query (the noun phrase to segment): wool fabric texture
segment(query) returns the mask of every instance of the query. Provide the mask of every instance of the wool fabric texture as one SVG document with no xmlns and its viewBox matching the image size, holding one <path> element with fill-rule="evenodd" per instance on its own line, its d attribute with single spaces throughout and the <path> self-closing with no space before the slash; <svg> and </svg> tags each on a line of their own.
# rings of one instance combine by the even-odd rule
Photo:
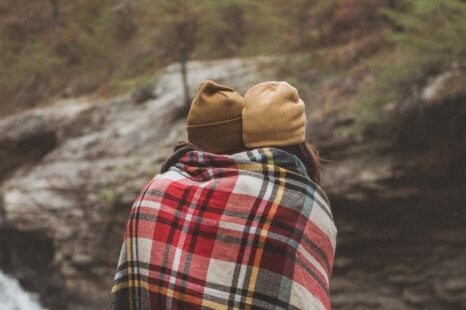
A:
<svg viewBox="0 0 466 310">
<path fill-rule="evenodd" d="M 249 89 L 244 96 L 245 100 L 245 106 L 242 114 L 243 118 L 243 140 L 246 147 L 253 148 L 272 146 L 287 146 L 301 143 L 305 141 L 305 128 L 306 120 L 304 103 L 299 97 L 297 90 L 292 86 L 286 82 L 277 82 L 273 81 L 258 84 Z"/>
<path fill-rule="evenodd" d="M 242 110 L 244 106 L 244 98 L 234 90 L 228 87 L 220 85 L 211 80 L 200 83 L 199 91 L 191 105 L 187 120 L 187 129 L 189 142 L 196 144 L 203 150 L 207 152 L 218 153 L 226 153 L 240 150 L 244 148 L 242 137 Z"/>
<path fill-rule="evenodd" d="M 112 291 L 112 309 L 330 309 L 329 286 L 333 263 L 337 233 L 328 200 L 322 190 L 310 180 L 302 163 L 297 157 L 279 149 L 271 148 L 261 148 L 230 155 L 221 155 L 203 152 L 192 146 L 180 146 L 162 168 L 162 173 L 154 177 L 142 191 L 131 209 Z"/>
</svg>

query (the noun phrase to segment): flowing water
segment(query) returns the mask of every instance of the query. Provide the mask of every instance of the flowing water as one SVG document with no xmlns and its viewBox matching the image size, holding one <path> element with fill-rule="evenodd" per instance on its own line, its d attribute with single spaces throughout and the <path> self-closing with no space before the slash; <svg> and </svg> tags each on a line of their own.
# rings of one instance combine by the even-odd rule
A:
<svg viewBox="0 0 466 310">
<path fill-rule="evenodd" d="M 19 284 L 17 280 L 11 277 L 0 272 L 0 310 L 46 310 L 39 304 L 37 295 L 24 291 Z"/>
</svg>

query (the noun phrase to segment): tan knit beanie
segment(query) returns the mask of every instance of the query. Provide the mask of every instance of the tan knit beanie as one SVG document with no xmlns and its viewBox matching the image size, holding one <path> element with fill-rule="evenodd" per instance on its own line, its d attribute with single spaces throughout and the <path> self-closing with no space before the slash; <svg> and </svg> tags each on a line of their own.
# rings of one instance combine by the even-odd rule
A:
<svg viewBox="0 0 466 310">
<path fill-rule="evenodd" d="M 246 147 L 251 148 L 255 148 L 269 146 L 287 146 L 301 143 L 305 141 L 305 126 L 306 122 L 304 102 L 299 97 L 297 90 L 292 86 L 286 82 L 277 82 L 273 81 L 258 84 L 249 89 L 244 96 L 245 102 L 245 106 L 242 114 L 243 118 L 243 140 Z"/>
<path fill-rule="evenodd" d="M 198 93 L 192 102 L 187 121 L 188 141 L 197 145 L 204 151 L 215 153 L 225 153 L 238 151 L 244 148 L 242 140 L 242 110 L 244 106 L 244 98 L 232 89 L 228 87 L 217 84 L 214 81 L 208 80 L 200 84 Z"/>
</svg>

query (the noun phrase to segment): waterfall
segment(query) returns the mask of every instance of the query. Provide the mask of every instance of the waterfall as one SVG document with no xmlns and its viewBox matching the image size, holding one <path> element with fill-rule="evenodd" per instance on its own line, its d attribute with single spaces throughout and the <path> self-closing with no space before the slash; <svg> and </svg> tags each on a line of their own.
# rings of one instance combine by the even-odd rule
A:
<svg viewBox="0 0 466 310">
<path fill-rule="evenodd" d="M 46 310 L 39 304 L 37 295 L 24 291 L 19 284 L 17 280 L 11 277 L 0 272 L 0 310 Z"/>
</svg>

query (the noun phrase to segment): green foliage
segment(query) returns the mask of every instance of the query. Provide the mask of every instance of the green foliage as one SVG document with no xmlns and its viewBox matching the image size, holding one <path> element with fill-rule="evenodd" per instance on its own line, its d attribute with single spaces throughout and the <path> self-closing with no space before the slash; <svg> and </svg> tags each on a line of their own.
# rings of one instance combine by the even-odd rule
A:
<svg viewBox="0 0 466 310">
<path fill-rule="evenodd" d="M 119 76 L 117 75 L 112 77 L 112 78 L 109 82 L 109 86 L 113 92 L 118 93 L 126 93 L 136 89 L 142 85 L 146 85 L 154 78 L 155 72 L 146 70 L 140 72 L 136 75 L 130 76 Z"/>
<path fill-rule="evenodd" d="M 383 13 L 393 22 L 396 30 L 389 33 L 386 38 L 389 45 L 386 53 L 379 54 L 369 61 L 375 76 L 374 85 L 360 96 L 362 119 L 369 120 L 378 118 L 378 112 L 386 104 L 398 104 L 407 98 L 428 79 L 431 75 L 447 68 L 454 63 L 464 66 L 466 57 L 466 41 L 463 37 L 466 33 L 466 3 L 461 0 L 416 0 L 412 1 L 402 1 L 397 9 L 384 9 Z"/>
<path fill-rule="evenodd" d="M 0 91 L 0 98 L 12 105 L 19 104 L 23 102 L 32 102 L 36 104 L 54 93 L 61 90 L 70 85 L 74 85 L 77 93 L 85 89 L 94 89 L 112 70 L 116 56 L 115 50 L 115 38 L 111 35 L 116 13 L 113 0 L 94 1 L 84 0 L 73 2 L 68 1 L 40 0 L 32 2 L 21 0 L 17 2 L 10 0 L 3 0 L 4 10 L 0 10 L 3 23 L 0 23 Z M 32 20 L 30 11 L 36 12 Z"/>
<path fill-rule="evenodd" d="M 59 59 L 50 55 L 50 52 L 47 47 L 41 44 L 35 44 L 22 51 L 18 54 L 12 53 L 7 49 L 3 43 L 0 47 L 2 57 L 0 60 L 0 89 L 6 89 L 10 87 L 19 87 L 23 83 L 29 79 L 27 78 L 51 73 L 58 67 L 63 63 Z"/>
<path fill-rule="evenodd" d="M 218 1 L 212 0 L 206 2 L 204 14 L 201 23 L 200 35 L 199 54 L 201 56 L 210 54 L 212 58 L 223 57 L 228 57 L 240 54 L 242 50 L 246 45 L 251 27 L 248 21 L 248 2 L 244 0 L 232 0 Z"/>
<path fill-rule="evenodd" d="M 290 1 L 274 0 L 142 0 L 138 1 L 124 0 L 81 0 L 71 1 L 49 0 L 0 0 L 0 82 L 1 98 L 3 102 L 25 101 L 15 94 L 21 93 L 26 94 L 36 103 L 66 89 L 68 95 L 76 95 L 96 90 L 99 86 L 117 92 L 126 91 L 130 87 L 147 80 L 146 76 L 171 62 L 184 63 L 192 58 L 203 59 L 264 54 L 280 54 L 308 49 L 322 33 L 320 23 L 326 25 L 337 0 L 294 0 Z M 31 78 L 40 80 L 40 87 L 33 86 L 28 82 Z"/>
<path fill-rule="evenodd" d="M 145 16 L 143 25 L 147 30 L 154 44 L 158 46 L 161 57 L 170 62 L 180 62 L 189 60 L 197 45 L 198 39 L 198 29 L 203 10 L 203 6 L 192 0 L 185 1 L 179 0 L 162 0 L 158 1 L 149 1 L 145 2 L 141 9 L 141 14 Z"/>
<path fill-rule="evenodd" d="M 401 12 L 394 10 L 385 9 L 384 13 L 403 30 L 396 32 L 391 35 L 389 39 L 394 42 L 402 44 L 409 48 L 425 52 L 434 56 L 440 56 L 449 60 L 464 57 L 466 53 L 466 41 L 464 37 L 466 33 L 466 3 L 461 0 L 415 0 L 408 3 L 408 12 Z"/>
<path fill-rule="evenodd" d="M 387 103 L 400 101 L 412 90 L 412 86 L 422 82 L 428 75 L 454 62 L 462 62 L 465 56 L 466 42 L 463 37 L 466 32 L 466 5 L 464 0 L 403 0 L 387 1 L 391 6 L 374 13 L 383 1 L 361 0 L 159 0 L 104 0 L 100 1 L 90 0 L 62 1 L 58 0 L 0 0 L 0 100 L 7 103 L 24 101 L 26 97 L 35 102 L 48 98 L 66 89 L 71 89 L 69 95 L 78 95 L 98 88 L 113 92 L 122 92 L 147 81 L 150 75 L 171 62 L 185 62 L 191 59 L 204 59 L 265 54 L 279 54 L 304 53 L 315 60 L 317 48 L 334 44 L 352 37 L 346 32 L 352 25 L 365 35 L 374 19 L 380 20 L 380 11 L 396 30 L 387 37 L 387 53 L 370 60 L 375 76 L 374 88 L 363 95 L 362 103 L 373 108 Z M 298 84 L 303 78 L 292 70 L 303 71 L 301 65 L 285 65 Z M 327 65 L 323 58 L 309 63 L 307 69 Z"/>
</svg>

